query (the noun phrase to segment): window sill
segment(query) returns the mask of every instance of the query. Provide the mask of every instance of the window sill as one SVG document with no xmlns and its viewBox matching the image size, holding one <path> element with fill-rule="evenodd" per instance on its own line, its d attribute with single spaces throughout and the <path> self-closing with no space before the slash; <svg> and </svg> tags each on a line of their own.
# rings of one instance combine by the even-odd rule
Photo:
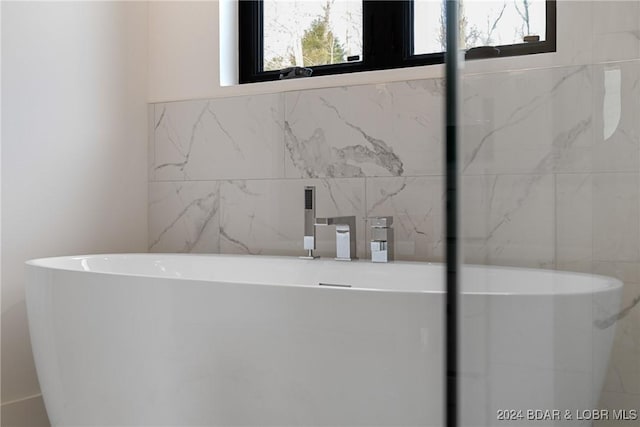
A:
<svg viewBox="0 0 640 427">
<path fill-rule="evenodd" d="M 444 78 L 445 69 L 443 64 L 430 65 L 383 70 L 348 73 L 295 79 L 239 84 L 217 87 L 214 91 L 192 99 L 209 99 L 279 93 L 301 90 L 308 90 L 346 86 L 377 84 L 382 84 L 401 81 Z M 464 62 L 463 75 L 482 74 L 490 74 L 500 72 L 515 72 L 527 69 L 552 68 L 562 66 L 580 65 L 567 60 L 563 61 L 562 57 L 557 52 L 499 58 L 481 59 Z M 150 103 L 157 103 L 179 101 L 179 99 L 154 99 Z"/>
</svg>

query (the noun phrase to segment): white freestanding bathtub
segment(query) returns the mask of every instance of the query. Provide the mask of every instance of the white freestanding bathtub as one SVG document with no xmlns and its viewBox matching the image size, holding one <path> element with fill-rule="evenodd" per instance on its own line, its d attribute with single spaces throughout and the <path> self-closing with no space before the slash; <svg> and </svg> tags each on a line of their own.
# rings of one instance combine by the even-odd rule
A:
<svg viewBox="0 0 640 427">
<path fill-rule="evenodd" d="M 441 426 L 443 421 L 444 329 L 444 278 L 442 265 L 402 262 L 380 264 L 273 257 L 209 255 L 121 254 L 36 259 L 27 263 L 27 299 L 30 330 L 39 379 L 50 420 L 54 426 L 240 426 L 258 425 L 285 426 L 369 426 L 380 425 Z M 589 419 L 533 420 L 527 410 L 583 411 L 597 408 L 620 307 L 621 282 L 607 277 L 529 269 L 465 267 L 463 274 L 461 366 L 461 414 L 463 425 L 591 425 Z"/>
</svg>

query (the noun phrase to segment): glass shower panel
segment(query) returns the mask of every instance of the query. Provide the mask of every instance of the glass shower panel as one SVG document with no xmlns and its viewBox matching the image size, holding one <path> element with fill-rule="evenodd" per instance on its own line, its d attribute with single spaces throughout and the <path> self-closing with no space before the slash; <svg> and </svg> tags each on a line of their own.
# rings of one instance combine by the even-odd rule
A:
<svg viewBox="0 0 640 427">
<path fill-rule="evenodd" d="M 640 28 L 640 1 L 568 1 L 550 3 L 557 8 L 557 52 L 507 58 L 467 61 L 461 74 L 459 175 L 461 190 L 461 240 L 463 255 L 460 315 L 460 413 L 462 426 L 638 426 L 640 403 L 640 190 L 640 44 L 637 35 Z M 502 2 L 486 2 L 494 11 Z"/>
</svg>

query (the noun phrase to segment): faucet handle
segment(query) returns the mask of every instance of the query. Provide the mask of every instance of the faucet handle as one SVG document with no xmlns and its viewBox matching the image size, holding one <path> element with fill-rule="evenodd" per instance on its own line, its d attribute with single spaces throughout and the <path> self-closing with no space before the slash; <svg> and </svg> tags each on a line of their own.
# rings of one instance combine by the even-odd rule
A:
<svg viewBox="0 0 640 427">
<path fill-rule="evenodd" d="M 369 217 L 368 220 L 370 223 L 371 235 L 370 246 L 372 262 L 381 262 L 385 263 L 389 261 L 393 260 L 394 251 L 393 230 L 391 227 L 393 220 L 393 216 L 378 216 L 374 217 Z"/>
</svg>

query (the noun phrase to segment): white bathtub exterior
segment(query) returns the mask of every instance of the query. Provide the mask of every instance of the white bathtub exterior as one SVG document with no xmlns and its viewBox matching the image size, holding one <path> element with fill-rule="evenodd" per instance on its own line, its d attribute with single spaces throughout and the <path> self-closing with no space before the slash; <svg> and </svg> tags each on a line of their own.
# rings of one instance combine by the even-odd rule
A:
<svg viewBox="0 0 640 427">
<path fill-rule="evenodd" d="M 347 263 L 324 259 L 308 261 L 293 258 L 209 255 L 124 254 L 53 258 L 30 261 L 27 265 L 27 300 L 30 330 L 38 374 L 49 417 L 54 426 L 153 426 L 326 425 L 345 426 L 402 425 L 441 426 L 443 420 L 444 304 L 442 265 L 413 263 L 372 264 L 362 261 Z M 621 282 L 607 277 L 512 268 L 466 267 L 462 305 L 462 418 L 465 425 L 590 425 L 588 421 L 541 422 L 524 419 L 500 422 L 496 418 L 497 409 L 558 409 L 575 411 L 596 408 L 613 339 L 616 315 L 620 312 Z M 348 288 L 318 286 L 322 283 L 352 285 Z"/>
</svg>

